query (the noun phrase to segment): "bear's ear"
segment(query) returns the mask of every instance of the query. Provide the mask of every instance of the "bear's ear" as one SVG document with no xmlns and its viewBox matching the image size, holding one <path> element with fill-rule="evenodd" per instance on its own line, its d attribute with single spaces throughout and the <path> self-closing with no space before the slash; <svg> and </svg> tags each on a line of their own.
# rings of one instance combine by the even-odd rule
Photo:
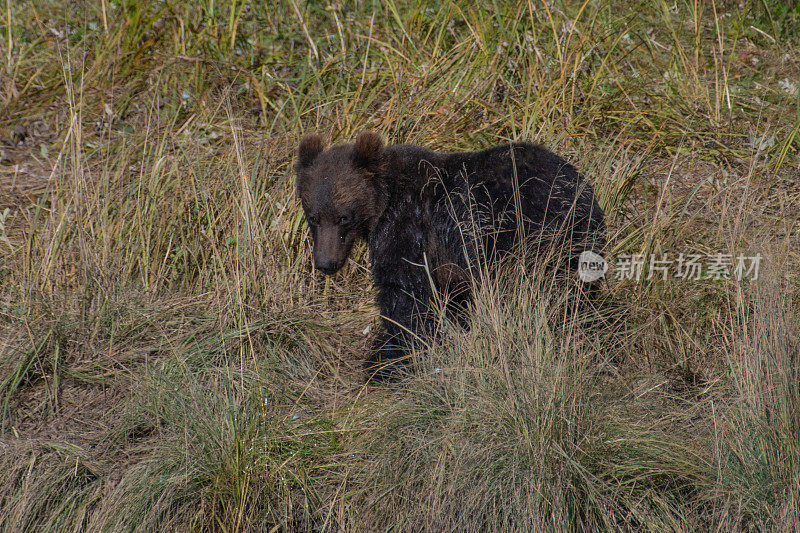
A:
<svg viewBox="0 0 800 533">
<path fill-rule="evenodd" d="M 324 140 L 320 135 L 314 134 L 303 136 L 300 142 L 298 152 L 298 167 L 307 167 L 311 165 L 316 157 L 324 150 L 325 146 Z"/>
<path fill-rule="evenodd" d="M 369 131 L 363 131 L 357 136 L 354 147 L 354 162 L 357 166 L 364 167 L 369 167 L 379 162 L 381 158 L 383 150 L 383 140 L 379 134 Z"/>
</svg>

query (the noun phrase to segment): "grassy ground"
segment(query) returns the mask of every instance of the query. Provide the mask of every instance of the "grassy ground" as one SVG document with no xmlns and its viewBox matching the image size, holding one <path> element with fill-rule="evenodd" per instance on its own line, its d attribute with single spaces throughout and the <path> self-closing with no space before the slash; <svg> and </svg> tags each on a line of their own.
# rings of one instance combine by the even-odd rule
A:
<svg viewBox="0 0 800 533">
<path fill-rule="evenodd" d="M 797 274 L 800 201 L 800 8 L 787 1 L 494 2 L 479 11 L 472 2 L 306 3 L 81 1 L 5 1 L 0 20 L 0 528 L 4 530 L 302 530 L 495 531 L 574 527 L 594 529 L 796 529 L 800 519 L 800 281 Z M 417 372 L 404 383 L 367 387 L 360 369 L 378 325 L 363 246 L 336 278 L 312 273 L 307 231 L 293 192 L 291 165 L 299 135 L 317 130 L 342 143 L 364 128 L 380 131 L 388 140 L 450 150 L 476 149 L 521 138 L 546 144 L 579 166 L 594 184 L 610 224 L 609 258 L 629 254 L 762 254 L 758 280 L 660 278 L 609 281 L 605 289 L 613 328 L 584 328 L 563 312 L 569 303 L 538 276 L 512 275 L 479 290 L 468 332 L 444 325 L 444 340 L 418 356 Z"/>
</svg>

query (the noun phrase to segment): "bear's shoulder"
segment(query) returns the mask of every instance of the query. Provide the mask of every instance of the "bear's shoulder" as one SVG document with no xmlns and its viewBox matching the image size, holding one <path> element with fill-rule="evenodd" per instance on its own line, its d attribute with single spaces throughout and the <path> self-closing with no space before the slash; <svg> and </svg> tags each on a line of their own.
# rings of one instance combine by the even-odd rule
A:
<svg viewBox="0 0 800 533">
<path fill-rule="evenodd" d="M 441 158 L 440 154 L 429 149 L 420 146 L 407 144 L 388 146 L 386 149 L 386 156 L 388 160 L 394 164 L 398 171 L 415 171 L 420 164 L 427 161 L 433 164 L 438 164 Z"/>
</svg>

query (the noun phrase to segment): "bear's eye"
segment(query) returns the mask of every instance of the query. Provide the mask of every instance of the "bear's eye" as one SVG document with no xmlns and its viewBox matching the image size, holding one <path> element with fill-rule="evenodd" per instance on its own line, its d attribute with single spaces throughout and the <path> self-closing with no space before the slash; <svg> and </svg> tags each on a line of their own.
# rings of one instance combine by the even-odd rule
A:
<svg viewBox="0 0 800 533">
<path fill-rule="evenodd" d="M 350 225 L 341 223 L 342 217 L 340 217 L 339 236 L 342 243 L 345 243 L 351 231 Z"/>
<path fill-rule="evenodd" d="M 350 215 L 341 215 L 338 220 L 338 224 L 341 226 L 348 226 L 350 225 L 352 220 L 352 216 Z"/>
<path fill-rule="evenodd" d="M 313 226 L 317 226 L 319 224 L 319 220 L 317 216 L 313 216 L 313 215 L 307 217 L 308 223 Z"/>
</svg>

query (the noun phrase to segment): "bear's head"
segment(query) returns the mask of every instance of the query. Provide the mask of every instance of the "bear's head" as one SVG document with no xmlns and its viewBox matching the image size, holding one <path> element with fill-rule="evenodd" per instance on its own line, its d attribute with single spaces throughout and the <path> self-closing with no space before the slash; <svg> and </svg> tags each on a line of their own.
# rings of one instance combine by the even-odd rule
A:
<svg viewBox="0 0 800 533">
<path fill-rule="evenodd" d="M 384 150 L 382 138 L 373 132 L 361 132 L 353 144 L 336 145 L 326 149 L 322 137 L 318 135 L 303 136 L 299 146 L 297 162 L 295 166 L 297 194 L 301 200 L 305 216 L 311 231 L 314 264 L 316 268 L 328 275 L 336 273 L 344 264 L 357 237 L 366 238 L 385 208 L 386 203 L 384 189 L 381 179 L 384 161 Z"/>
</svg>

